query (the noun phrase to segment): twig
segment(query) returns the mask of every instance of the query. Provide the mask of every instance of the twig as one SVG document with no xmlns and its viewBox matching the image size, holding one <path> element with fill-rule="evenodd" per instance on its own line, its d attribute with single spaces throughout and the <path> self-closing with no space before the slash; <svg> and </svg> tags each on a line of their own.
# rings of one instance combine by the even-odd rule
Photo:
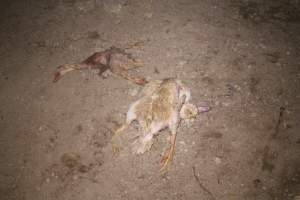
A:
<svg viewBox="0 0 300 200">
<path fill-rule="evenodd" d="M 99 183 L 99 181 L 95 178 L 93 178 L 86 176 L 81 175 L 80 178 L 86 179 L 94 183 Z"/>
<path fill-rule="evenodd" d="M 212 193 L 202 184 L 199 178 L 196 174 L 195 166 L 192 167 L 193 171 L 193 174 L 200 188 L 208 194 L 211 198 L 211 199 L 216 200 L 216 199 Z"/>
<path fill-rule="evenodd" d="M 278 120 L 276 124 L 275 131 L 273 135 L 272 136 L 272 137 L 274 140 L 277 136 L 278 135 L 280 126 L 282 122 L 283 112 L 284 114 L 285 108 L 284 107 L 280 107 L 279 115 Z"/>
</svg>

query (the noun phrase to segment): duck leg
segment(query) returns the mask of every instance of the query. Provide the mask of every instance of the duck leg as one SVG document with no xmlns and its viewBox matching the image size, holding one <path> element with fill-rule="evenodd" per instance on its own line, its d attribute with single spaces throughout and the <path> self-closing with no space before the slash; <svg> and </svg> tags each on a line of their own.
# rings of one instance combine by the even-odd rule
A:
<svg viewBox="0 0 300 200">
<path fill-rule="evenodd" d="M 175 134 L 172 133 L 170 141 L 170 146 L 166 152 L 165 152 L 163 157 L 161 161 L 162 165 L 161 169 L 160 170 L 160 171 L 164 171 L 167 167 L 171 160 L 172 160 L 175 148 L 176 138 L 176 131 Z"/>
<path fill-rule="evenodd" d="M 127 124 L 124 124 L 117 129 L 114 133 L 114 135 L 113 135 L 111 140 L 112 146 L 114 152 L 118 152 L 119 150 L 119 148 L 115 141 L 117 137 L 118 136 L 130 125 L 126 123 Z"/>
<path fill-rule="evenodd" d="M 80 70 L 88 68 L 88 66 L 84 64 L 66 64 L 59 66 L 56 71 L 54 75 L 53 83 L 54 82 L 56 82 L 62 78 L 62 75 L 63 77 L 66 73 L 76 70 Z"/>
<path fill-rule="evenodd" d="M 114 74 L 121 76 L 121 77 L 134 83 L 140 85 L 144 85 L 148 82 L 147 81 L 145 78 L 132 75 L 133 74 L 128 73 L 128 71 L 120 68 L 113 68 L 111 69 Z"/>
<path fill-rule="evenodd" d="M 117 75 L 125 79 L 135 83 L 139 85 L 144 85 L 148 82 L 145 79 L 145 78 L 133 75 L 128 72 L 129 70 L 143 66 L 143 62 L 139 60 L 132 58 L 128 55 L 126 54 L 122 54 L 118 53 L 116 54 L 112 54 L 109 61 L 109 65 L 112 72 Z"/>
<path fill-rule="evenodd" d="M 77 70 L 92 69 L 98 69 L 100 70 L 99 74 L 101 74 L 109 68 L 108 64 L 109 56 L 110 56 L 108 51 L 103 51 L 105 52 L 97 52 L 93 54 L 80 63 L 72 64 L 65 64 L 58 67 L 54 75 L 54 77 L 53 82 L 57 82 L 60 79 L 67 73 L 71 71 Z"/>
</svg>

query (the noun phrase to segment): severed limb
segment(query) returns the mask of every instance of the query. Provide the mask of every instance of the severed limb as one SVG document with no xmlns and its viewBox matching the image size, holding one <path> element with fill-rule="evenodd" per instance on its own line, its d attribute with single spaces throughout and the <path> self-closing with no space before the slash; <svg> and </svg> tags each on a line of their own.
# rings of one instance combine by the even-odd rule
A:
<svg viewBox="0 0 300 200">
<path fill-rule="evenodd" d="M 111 140 L 112 146 L 114 152 L 118 152 L 119 150 L 119 148 L 115 141 L 117 137 L 118 136 L 130 125 L 126 123 L 127 124 L 124 124 L 117 129 L 114 133 L 114 135 L 113 135 Z"/>
<path fill-rule="evenodd" d="M 165 152 L 161 161 L 162 165 L 162 166 L 160 170 L 161 172 L 165 170 L 167 167 L 169 163 L 172 159 L 174 154 L 175 149 L 175 145 L 176 141 L 177 131 L 180 121 L 179 117 L 179 113 L 177 113 L 177 115 L 176 120 L 168 127 L 172 130 L 171 131 L 170 148 Z M 178 112 L 182 107 L 186 100 L 186 95 L 182 96 L 181 96 L 179 100 L 179 105 L 178 103 L 177 107 Z"/>
<path fill-rule="evenodd" d="M 71 64 L 65 64 L 58 67 L 54 75 L 53 82 L 56 82 L 63 76 L 67 73 L 75 70 L 94 69 L 99 69 L 99 76 L 104 72 L 109 69 L 114 73 L 122 77 L 139 85 L 143 85 L 147 83 L 146 79 L 141 77 L 135 76 L 128 73 L 127 71 L 133 69 L 143 66 L 143 62 L 140 60 L 132 58 L 130 54 L 127 54 L 124 50 L 114 47 L 113 47 L 101 52 L 96 52 L 83 61 L 79 63 Z"/>
<path fill-rule="evenodd" d="M 174 135 L 174 133 L 172 133 L 170 141 L 170 146 L 166 152 L 165 152 L 163 157 L 161 161 L 162 165 L 162 168 L 161 166 L 160 171 L 164 171 L 167 167 L 171 160 L 172 160 L 175 148 L 176 138 L 176 131 Z"/>
<path fill-rule="evenodd" d="M 118 75 L 125 79 L 130 81 L 136 84 L 140 85 L 144 85 L 148 82 L 145 78 L 136 76 L 129 73 L 127 72 L 129 71 L 119 68 L 113 68 L 112 71 L 113 73 Z"/>
<path fill-rule="evenodd" d="M 75 70 L 94 69 L 99 69 L 100 71 L 99 73 L 100 75 L 110 67 L 107 65 L 109 60 L 109 56 L 107 51 L 103 51 L 105 52 L 97 52 L 93 54 L 83 61 L 79 63 L 75 64 L 65 64 L 58 67 L 54 75 L 54 77 L 53 82 L 57 82 L 60 79 L 67 73 Z"/>
</svg>

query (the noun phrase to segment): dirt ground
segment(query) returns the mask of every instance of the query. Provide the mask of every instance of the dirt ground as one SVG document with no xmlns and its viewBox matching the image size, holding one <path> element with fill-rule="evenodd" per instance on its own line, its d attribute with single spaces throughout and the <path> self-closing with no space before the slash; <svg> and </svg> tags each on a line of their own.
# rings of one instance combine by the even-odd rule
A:
<svg viewBox="0 0 300 200">
<path fill-rule="evenodd" d="M 296 0 L 285 1 L 233 0 L 222 1 L 210 0 L 142 0 L 120 0 L 116 1 L 102 0 L 47 0 L 28 1 L 2 1 L 0 23 L 0 54 L 1 58 L 0 97 L 0 200 L 18 199 L 23 200 L 83 200 L 121 199 L 152 200 L 175 199 L 228 200 L 283 200 L 296 199 L 300 191 L 300 2 Z M 119 138 L 120 153 L 114 154 L 110 142 L 113 133 L 124 121 L 128 106 L 136 99 L 140 87 L 114 75 L 104 78 L 89 70 L 70 73 L 57 83 L 52 83 L 53 73 L 58 65 L 80 61 L 96 51 L 101 51 L 113 46 L 125 48 L 138 41 L 140 47 L 127 50 L 134 56 L 144 61 L 145 66 L 134 72 L 150 79 L 177 77 L 185 82 L 191 89 L 194 104 L 206 103 L 212 108 L 210 112 L 201 115 L 190 126 L 180 126 L 174 159 L 166 174 L 159 173 L 161 155 L 167 144 L 168 131 L 164 130 L 155 140 L 152 150 L 140 156 L 132 154 L 130 145 L 138 131 L 134 125 Z"/>
</svg>

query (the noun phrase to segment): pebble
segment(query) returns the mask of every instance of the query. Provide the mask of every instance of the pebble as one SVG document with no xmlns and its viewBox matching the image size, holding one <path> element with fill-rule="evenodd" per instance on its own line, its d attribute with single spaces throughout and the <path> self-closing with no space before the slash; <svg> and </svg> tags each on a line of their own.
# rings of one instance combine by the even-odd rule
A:
<svg viewBox="0 0 300 200">
<path fill-rule="evenodd" d="M 182 67 L 188 62 L 183 60 L 181 61 L 179 61 L 178 66 L 181 67 Z"/>
<path fill-rule="evenodd" d="M 226 107 L 230 106 L 230 103 L 228 102 L 223 102 L 222 105 Z"/>
<path fill-rule="evenodd" d="M 221 158 L 217 157 L 215 157 L 215 162 L 217 165 L 221 164 L 222 161 Z"/>
<path fill-rule="evenodd" d="M 145 13 L 144 16 L 147 18 L 152 18 L 153 14 L 152 12 L 147 12 L 149 13 Z"/>
</svg>

